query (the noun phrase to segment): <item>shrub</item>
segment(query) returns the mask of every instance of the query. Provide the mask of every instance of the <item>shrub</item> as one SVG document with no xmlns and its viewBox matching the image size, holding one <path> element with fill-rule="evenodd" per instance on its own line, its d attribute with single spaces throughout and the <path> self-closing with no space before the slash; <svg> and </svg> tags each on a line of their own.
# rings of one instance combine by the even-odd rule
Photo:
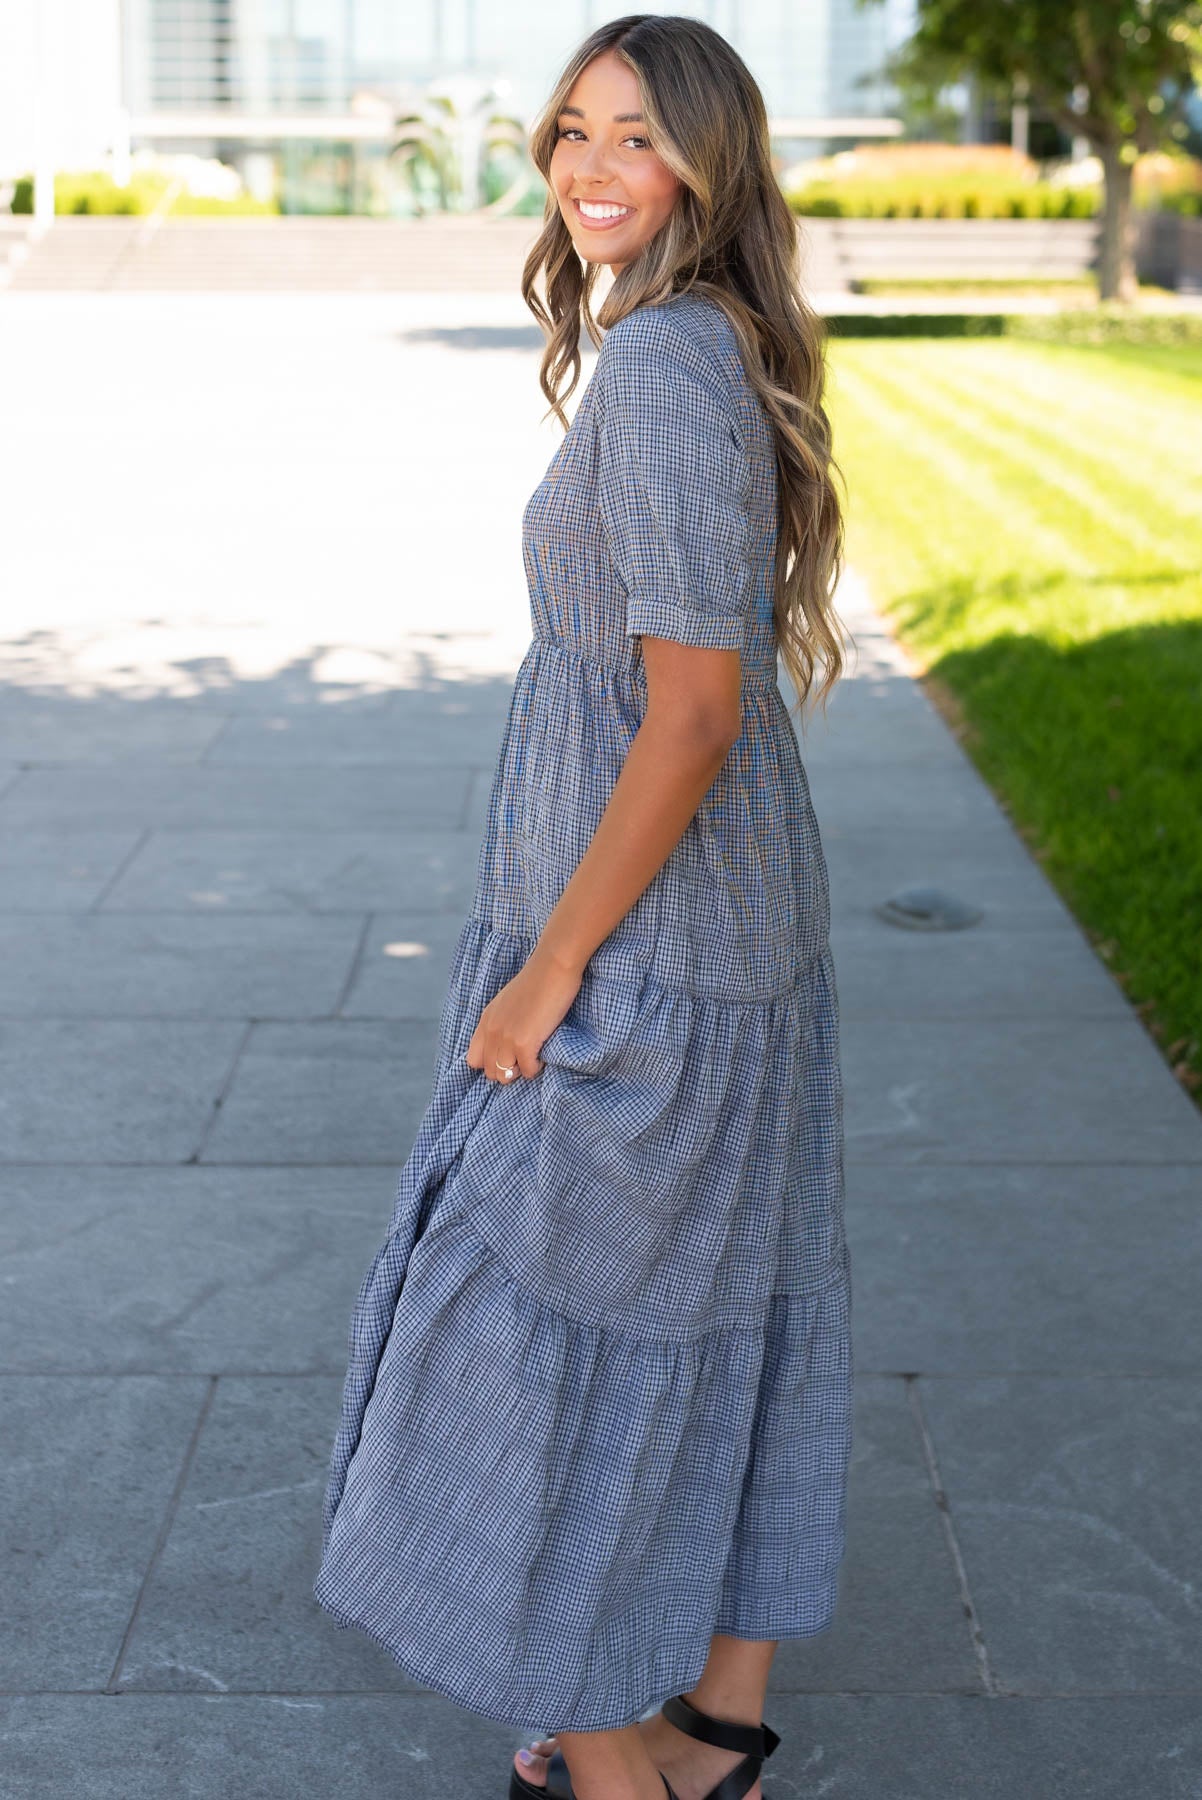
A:
<svg viewBox="0 0 1202 1800">
<path fill-rule="evenodd" d="M 135 171 L 128 187 L 118 187 L 108 171 L 58 172 L 55 177 L 55 213 L 59 216 L 127 216 L 151 214 L 168 190 L 169 179 L 165 174 L 147 171 Z M 180 190 L 170 207 L 171 217 L 243 215 L 275 215 L 279 209 L 273 202 L 262 202 L 245 193 L 229 200 Z M 15 214 L 33 213 L 34 192 L 32 175 L 17 179 L 10 211 Z"/>
<path fill-rule="evenodd" d="M 800 213 L 816 215 L 818 201 L 838 200 L 842 216 L 957 218 L 1091 216 L 1101 203 L 1100 177 L 1088 168 L 1089 185 L 1067 187 L 1042 177 L 1040 164 L 1005 147 L 906 143 L 890 145 L 865 145 L 796 167 L 782 176 L 782 189 L 790 205 Z M 831 209 L 823 204 L 821 211 L 831 215 Z"/>
<path fill-rule="evenodd" d="M 824 322 L 831 338 L 880 337 L 950 337 L 1005 336 L 1072 344 L 1202 345 L 1202 313 L 1139 313 L 1110 304 L 1092 308 L 1042 314 L 970 313 L 856 313 L 827 315 Z"/>
</svg>

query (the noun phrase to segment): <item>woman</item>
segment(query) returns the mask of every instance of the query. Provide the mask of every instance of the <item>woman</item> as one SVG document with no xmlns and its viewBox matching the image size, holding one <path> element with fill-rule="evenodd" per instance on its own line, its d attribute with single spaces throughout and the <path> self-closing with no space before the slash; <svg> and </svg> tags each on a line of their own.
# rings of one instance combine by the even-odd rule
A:
<svg viewBox="0 0 1202 1800">
<path fill-rule="evenodd" d="M 760 1764 L 778 1740 L 760 1718 L 775 1641 L 821 1631 L 834 1612 L 851 1429 L 849 1261 L 843 1227 L 842 1101 L 826 868 L 792 721 L 775 679 L 779 651 L 803 700 L 822 660 L 827 690 L 843 666 L 829 593 L 840 566 L 843 524 L 832 481 L 819 326 L 796 292 L 796 226 L 773 178 L 762 95 L 730 45 L 696 20 L 638 15 L 605 24 L 573 56 L 531 140 L 550 189 L 545 226 L 524 270 L 523 294 L 549 338 L 540 380 L 562 424 L 561 376 L 579 374 L 578 334 L 601 263 L 617 277 L 597 316 L 606 336 L 574 420 L 522 517 L 534 636 L 517 675 L 489 802 L 475 898 L 450 967 L 433 1094 L 401 1180 L 391 1229 L 360 1289 L 326 1503 L 317 1599 L 341 1623 L 366 1630 L 416 1681 L 489 1718 L 557 1734 L 516 1755 L 510 1791 L 622 1800 L 757 1798 Z"/>
</svg>

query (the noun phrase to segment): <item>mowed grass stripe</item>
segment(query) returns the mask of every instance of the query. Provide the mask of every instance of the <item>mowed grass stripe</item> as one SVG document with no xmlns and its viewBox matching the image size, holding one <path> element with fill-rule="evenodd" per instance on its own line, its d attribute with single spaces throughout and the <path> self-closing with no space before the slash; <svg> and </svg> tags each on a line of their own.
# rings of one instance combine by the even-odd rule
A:
<svg viewBox="0 0 1202 1800">
<path fill-rule="evenodd" d="M 830 398 L 837 454 L 849 486 L 848 551 L 919 661 L 955 699 L 970 755 L 999 792 L 1045 867 L 1149 1023 L 1180 1079 L 1196 1094 L 1202 1090 L 1202 516 L 1196 472 L 1202 436 L 1202 356 L 1184 356 L 1181 376 L 1161 352 L 989 342 L 940 344 L 879 340 L 832 344 Z M 1011 408 L 1036 405 L 1040 407 L 1025 444 Z M 1101 420 L 1111 433 L 1099 451 Z"/>
<path fill-rule="evenodd" d="M 963 410 L 976 435 L 1028 457 L 1041 475 L 1096 509 L 1112 509 L 1123 508 L 1122 531 L 1135 543 L 1160 530 L 1191 541 L 1191 554 L 1181 553 L 1181 564 L 1196 566 L 1202 541 L 1202 504 L 1197 493 L 1176 490 L 1183 480 L 1202 483 L 1202 447 L 1195 442 L 1197 420 L 1173 419 L 1171 409 L 1106 407 L 1098 400 L 1088 416 L 1069 408 L 1063 386 L 1049 398 L 1046 381 L 1041 399 L 1027 383 L 1014 378 L 1019 371 L 1014 358 L 999 367 L 977 367 L 962 360 L 943 368 L 931 361 L 925 368 L 926 391 Z M 1167 438 L 1157 454 L 1144 450 L 1150 432 Z"/>
<path fill-rule="evenodd" d="M 1048 489 L 1058 490 L 1071 504 L 1093 515 L 1097 529 L 1093 553 L 1098 564 L 1129 549 L 1157 554 L 1162 561 L 1185 570 L 1198 568 L 1202 537 L 1197 511 L 1182 494 L 1179 502 L 1163 500 L 1164 482 L 1136 481 L 1118 467 L 1092 455 L 1087 445 L 1047 427 L 1028 429 L 994 405 L 991 392 L 975 393 L 965 384 L 945 385 L 928 377 L 925 391 L 928 408 L 945 419 L 964 419 L 968 431 L 984 448 L 1019 462 Z"/>
<path fill-rule="evenodd" d="M 1064 447 L 1058 460 L 1054 454 L 1041 455 L 1019 435 L 992 432 L 961 389 L 944 390 L 925 368 L 919 395 L 887 376 L 877 378 L 900 411 L 910 404 L 910 417 L 920 416 L 929 433 L 954 454 L 960 485 L 973 482 L 987 469 L 999 497 L 990 535 L 1013 532 L 1015 554 L 1025 560 L 1036 550 L 1045 566 L 1115 577 L 1156 545 L 1156 534 L 1147 532 L 1127 508 L 1128 518 L 1116 514 L 1117 494 L 1100 495 L 1088 480 L 1075 474 L 1071 446 Z M 1092 530 L 1081 532 L 1081 514 L 1092 514 Z M 1170 556 L 1169 566 L 1187 566 Z"/>
<path fill-rule="evenodd" d="M 918 553 L 915 580 L 923 586 L 937 566 L 949 571 L 961 588 L 975 570 L 981 577 L 971 608 L 960 607 L 962 626 L 971 638 L 988 641 L 1005 628 L 1024 634 L 1032 628 L 1031 598 L 1037 584 L 1057 598 L 1054 610 L 1044 606 L 1042 628 L 1052 640 L 1074 642 L 1122 627 L 1145 606 L 1145 590 L 1152 588 L 1158 617 L 1193 606 L 1195 557 L 1181 558 L 1153 537 L 1140 548 L 1102 516 L 1097 502 L 1088 507 L 1044 480 L 1038 459 L 1025 457 L 1017 443 L 1006 450 L 991 449 L 984 433 L 972 427 L 970 405 L 953 406 L 932 397 L 929 371 L 923 361 L 912 394 L 887 371 L 849 379 L 850 370 L 841 367 L 840 378 L 851 395 L 864 400 L 862 417 L 849 408 L 839 415 L 835 451 L 875 484 L 864 496 L 866 517 L 874 516 L 883 503 L 882 484 L 901 472 L 901 501 Z M 939 483 L 917 481 L 913 452 L 923 456 L 930 438 L 943 439 L 940 469 L 945 470 L 952 445 L 957 502 L 953 507 Z M 883 464 L 872 448 L 883 427 L 882 404 L 893 400 L 892 428 L 897 444 L 913 446 L 903 462 Z M 962 496 L 973 489 L 991 499 L 983 517 L 965 509 Z M 890 540 L 886 556 L 891 567 L 899 553 L 896 540 Z M 1167 531 L 1165 543 L 1174 547 L 1180 534 Z"/>
<path fill-rule="evenodd" d="M 1139 445 L 1140 456 L 1176 469 L 1178 455 L 1195 474 L 1202 474 L 1202 444 L 1197 443 L 1196 426 L 1198 397 L 1186 372 L 1191 364 L 1202 381 L 1202 350 L 1187 346 L 1165 352 L 1184 364 L 1179 370 L 1170 363 L 1151 369 L 1129 362 L 1125 346 L 1087 347 L 1034 344 L 1010 339 L 915 341 L 906 348 L 913 353 L 913 366 L 971 383 L 992 381 L 1000 391 L 1031 402 L 1031 417 L 1053 405 L 1056 421 L 1067 437 L 1100 451 L 1112 444 L 1120 458 L 1128 459 L 1132 445 Z M 1135 349 L 1136 356 L 1158 359 L 1163 346 Z M 1104 364 L 1105 378 L 1099 380 L 1099 363 Z"/>
<path fill-rule="evenodd" d="M 871 437 L 884 438 L 898 461 L 874 472 L 887 477 L 895 469 L 907 493 L 912 495 L 918 470 L 925 470 L 930 492 L 940 495 L 940 522 L 948 534 L 945 559 L 950 569 L 962 568 L 965 555 L 972 557 L 980 550 L 982 534 L 994 535 L 1017 501 L 1027 499 L 1023 471 L 1014 465 L 981 466 L 968 453 L 971 435 L 927 415 L 922 398 L 882 368 L 862 368 L 857 360 L 864 346 L 855 346 L 856 360 L 846 359 L 846 345 L 832 387 L 832 406 L 845 393 L 852 410 L 842 410 L 836 426 L 835 455 L 848 475 L 844 452 L 846 445 L 841 426 L 860 424 Z M 1048 565 L 1092 567 L 1077 541 L 1032 514 L 1025 524 Z M 940 543 L 924 545 L 927 556 L 940 555 Z"/>
</svg>

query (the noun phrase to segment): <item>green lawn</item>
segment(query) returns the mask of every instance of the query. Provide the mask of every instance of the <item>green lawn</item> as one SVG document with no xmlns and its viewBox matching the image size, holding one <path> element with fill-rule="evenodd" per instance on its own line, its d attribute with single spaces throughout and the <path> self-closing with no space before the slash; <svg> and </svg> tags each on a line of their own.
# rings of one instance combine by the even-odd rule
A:
<svg viewBox="0 0 1202 1800">
<path fill-rule="evenodd" d="M 1202 347 L 1075 347 L 997 339 L 923 341 L 877 339 L 831 343 L 829 399 L 849 503 L 848 553 L 928 676 L 932 693 L 964 727 L 964 746 L 1003 800 L 1041 862 L 1144 1017 L 1188 1089 L 1202 1093 Z"/>
</svg>

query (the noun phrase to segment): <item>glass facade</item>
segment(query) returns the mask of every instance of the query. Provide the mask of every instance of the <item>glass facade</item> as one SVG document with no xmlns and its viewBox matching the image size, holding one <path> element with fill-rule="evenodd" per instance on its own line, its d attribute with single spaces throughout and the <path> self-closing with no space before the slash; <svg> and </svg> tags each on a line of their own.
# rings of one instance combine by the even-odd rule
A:
<svg viewBox="0 0 1202 1800">
<path fill-rule="evenodd" d="M 498 108 L 527 122 L 539 108 L 570 51 L 597 24 L 618 13 L 591 0 L 343 0 L 126 0 L 123 10 L 127 104 L 133 114 L 155 118 L 154 141 L 168 148 L 171 114 L 229 112 L 230 131 L 193 145 L 251 172 L 262 192 L 269 167 L 285 210 L 406 210 L 388 199 L 386 142 L 332 136 L 338 120 L 374 109 L 383 116 L 417 103 L 428 82 L 466 76 L 499 84 Z M 734 43 L 760 82 L 771 116 L 790 120 L 888 114 L 894 97 L 874 73 L 897 32 L 898 0 L 864 10 L 853 0 L 668 0 L 641 10 L 684 13 L 703 19 Z M 284 114 L 326 121 L 311 139 L 255 131 L 254 120 Z M 792 154 L 826 148 L 825 137 L 792 141 Z"/>
</svg>

